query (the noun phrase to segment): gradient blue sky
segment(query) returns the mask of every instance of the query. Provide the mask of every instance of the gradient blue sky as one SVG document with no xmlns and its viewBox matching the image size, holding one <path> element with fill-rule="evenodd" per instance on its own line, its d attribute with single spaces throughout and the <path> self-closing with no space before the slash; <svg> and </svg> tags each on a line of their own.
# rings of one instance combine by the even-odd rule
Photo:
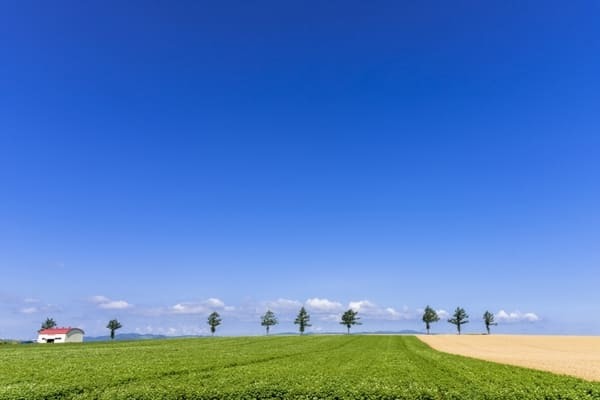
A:
<svg viewBox="0 0 600 400">
<path fill-rule="evenodd" d="M 422 329 L 419 316 L 425 304 L 446 312 L 462 305 L 472 317 L 466 332 L 482 332 L 481 314 L 490 309 L 501 319 L 497 332 L 600 334 L 598 287 L 600 280 L 600 4 L 590 1 L 455 1 L 333 1 L 329 2 L 233 1 L 48 2 L 14 1 L 0 6 L 0 337 L 33 338 L 42 320 L 51 316 L 61 325 L 81 326 L 90 335 L 106 334 L 107 319 L 118 318 L 128 333 L 205 334 L 207 313 L 217 309 L 225 317 L 220 334 L 260 334 L 259 315 L 271 307 L 282 319 L 273 332 L 295 331 L 291 320 L 302 304 L 312 313 L 313 330 L 343 330 L 336 320 L 346 307 L 358 308 L 366 329 Z M 433 331 L 451 333 L 453 326 L 439 321 Z"/>
</svg>

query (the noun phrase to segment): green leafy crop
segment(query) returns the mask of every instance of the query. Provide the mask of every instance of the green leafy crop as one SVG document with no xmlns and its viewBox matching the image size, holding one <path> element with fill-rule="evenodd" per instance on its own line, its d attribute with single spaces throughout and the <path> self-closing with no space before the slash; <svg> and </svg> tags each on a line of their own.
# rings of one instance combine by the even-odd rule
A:
<svg viewBox="0 0 600 400">
<path fill-rule="evenodd" d="M 600 399 L 600 383 L 589 382 L 575 378 L 444 354 L 433 350 L 413 336 L 336 336 L 208 338 L 127 342 L 44 345 L 4 346 L 0 349 L 0 399 L 269 399 L 273 398 L 314 399 L 487 399 Z"/>
</svg>

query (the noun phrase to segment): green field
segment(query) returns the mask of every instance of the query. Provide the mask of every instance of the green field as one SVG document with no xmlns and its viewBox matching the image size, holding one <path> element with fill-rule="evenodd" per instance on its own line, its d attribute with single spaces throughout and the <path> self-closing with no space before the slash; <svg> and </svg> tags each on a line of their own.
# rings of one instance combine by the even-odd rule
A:
<svg viewBox="0 0 600 400">
<path fill-rule="evenodd" d="M 0 399 L 218 399 L 294 398 L 410 399 L 600 399 L 600 384 L 567 377 L 445 354 L 433 350 L 412 336 L 343 336 L 207 338 L 106 343 L 4 346 L 0 348 Z"/>
</svg>

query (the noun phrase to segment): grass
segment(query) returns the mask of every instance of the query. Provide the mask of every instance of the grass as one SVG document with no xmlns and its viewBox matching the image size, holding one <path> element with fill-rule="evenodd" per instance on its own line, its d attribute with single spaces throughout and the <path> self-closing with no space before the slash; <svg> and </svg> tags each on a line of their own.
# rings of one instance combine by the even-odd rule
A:
<svg viewBox="0 0 600 400">
<path fill-rule="evenodd" d="M 486 362 L 434 351 L 414 337 L 406 336 L 358 336 L 265 337 L 213 338 L 78 344 L 7 346 L 0 349 L 0 399 L 257 399 L 261 398 L 340 399 L 600 399 L 600 384 L 548 373 Z"/>
</svg>

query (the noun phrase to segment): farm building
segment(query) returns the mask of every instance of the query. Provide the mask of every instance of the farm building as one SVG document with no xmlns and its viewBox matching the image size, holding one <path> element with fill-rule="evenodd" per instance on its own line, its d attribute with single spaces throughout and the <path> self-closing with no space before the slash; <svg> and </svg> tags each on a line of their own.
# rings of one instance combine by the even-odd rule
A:
<svg viewBox="0 0 600 400">
<path fill-rule="evenodd" d="M 68 343 L 83 342 L 83 337 L 84 333 L 83 329 L 67 327 L 69 328 L 55 328 L 43 329 L 38 332 L 38 336 L 37 343 Z"/>
</svg>

